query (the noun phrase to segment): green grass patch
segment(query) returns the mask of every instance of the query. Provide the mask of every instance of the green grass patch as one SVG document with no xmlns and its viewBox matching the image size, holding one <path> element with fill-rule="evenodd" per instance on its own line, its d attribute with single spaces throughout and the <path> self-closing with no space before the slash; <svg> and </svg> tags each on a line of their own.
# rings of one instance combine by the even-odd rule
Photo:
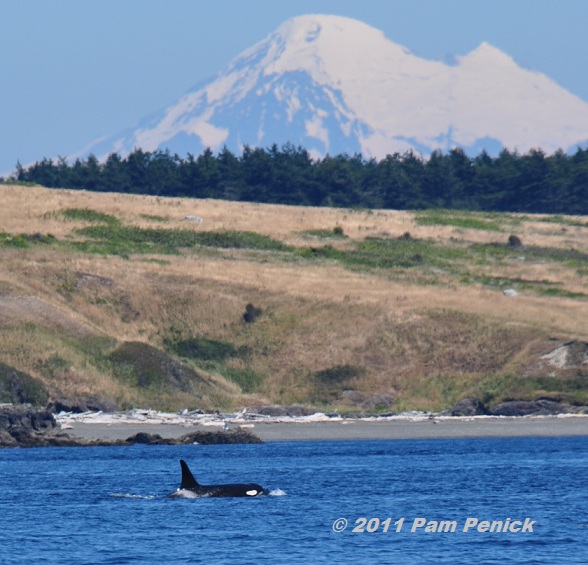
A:
<svg viewBox="0 0 588 565">
<path fill-rule="evenodd" d="M 248 368 L 239 368 L 227 366 L 222 366 L 218 371 L 223 377 L 239 386 L 241 388 L 242 392 L 247 394 L 257 391 L 263 380 L 263 376 Z"/>
<path fill-rule="evenodd" d="M 478 398 L 488 406 L 509 400 L 534 400 L 548 395 L 552 399 L 578 405 L 588 404 L 588 383 L 586 374 L 580 374 L 570 377 L 551 377 L 547 376 L 525 377 L 508 374 L 488 375 L 476 384 L 472 396 Z"/>
<path fill-rule="evenodd" d="M 0 233 L 0 245 L 4 247 L 11 247 L 24 249 L 29 247 L 29 243 L 26 238 L 21 235 L 15 235 L 4 232 Z"/>
<path fill-rule="evenodd" d="M 242 232 L 236 231 L 218 231 L 216 232 L 187 232 L 193 234 L 194 238 L 194 245 L 200 245 L 204 246 L 228 249 L 246 249 L 262 251 L 288 251 L 292 249 L 281 242 L 264 235 L 246 231 Z"/>
<path fill-rule="evenodd" d="M 490 243 L 486 244 L 474 244 L 469 247 L 474 253 L 497 259 L 513 259 L 524 258 L 525 261 L 538 262 L 553 262 L 564 263 L 571 267 L 585 267 L 588 262 L 588 253 L 583 252 L 575 249 L 566 249 L 536 246 L 529 246 L 513 247 L 505 243 Z"/>
<path fill-rule="evenodd" d="M 564 298 L 575 299 L 584 299 L 588 298 L 588 294 L 584 293 L 576 292 L 569 291 L 561 288 L 553 287 L 555 288 L 542 288 L 538 289 L 538 293 L 548 296 L 560 297 Z"/>
<path fill-rule="evenodd" d="M 449 373 L 432 375 L 423 382 L 419 381 L 418 388 L 408 383 L 405 394 L 398 400 L 396 410 L 423 409 L 436 411 L 448 409 L 457 402 L 465 398 L 476 398 L 489 407 L 509 400 L 524 400 L 529 401 L 544 397 L 576 405 L 584 405 L 588 403 L 588 374 L 579 374 L 568 378 L 543 376 L 537 377 L 522 376 L 501 372 L 467 377 L 462 374 L 453 374 Z"/>
<path fill-rule="evenodd" d="M 187 230 L 171 229 L 141 228 L 136 226 L 107 225 L 97 225 L 78 229 L 76 233 L 89 239 L 83 242 L 78 242 L 74 244 L 82 251 L 94 253 L 127 255 L 146 253 L 171 254 L 179 253 L 180 249 L 187 249 L 199 246 L 224 249 L 243 249 L 259 251 L 286 251 L 291 249 L 282 243 L 269 237 L 251 232 L 226 231 L 210 232 L 196 232 Z"/>
<path fill-rule="evenodd" d="M 323 239 L 346 239 L 347 237 L 344 232 L 341 226 L 336 226 L 331 229 L 318 229 L 308 230 L 300 233 L 305 237 Z"/>
<path fill-rule="evenodd" d="M 530 291 L 541 295 L 565 298 L 570 299 L 584 299 L 588 298 L 588 294 L 586 293 L 569 291 L 563 288 L 564 283 L 545 280 L 536 280 L 530 279 L 505 277 L 482 275 L 476 275 L 466 274 L 460 278 L 460 282 L 464 284 L 480 284 L 490 288 L 501 290 L 512 288 L 518 291 Z"/>
<path fill-rule="evenodd" d="M 157 222 L 169 222 L 169 218 L 164 216 L 156 215 L 145 214 L 141 214 L 140 217 L 148 221 Z"/>
<path fill-rule="evenodd" d="M 200 337 L 194 337 L 187 339 L 167 342 L 166 347 L 177 355 L 189 360 L 194 366 L 204 371 L 217 373 L 239 386 L 244 393 L 250 393 L 256 391 L 263 380 L 262 376 L 247 367 L 237 367 L 226 364 L 230 359 L 247 359 L 251 354 L 250 348 L 246 346 L 237 347 L 232 343 Z"/>
<path fill-rule="evenodd" d="M 0 179 L 0 184 L 5 185 L 13 186 L 28 187 L 39 187 L 43 186 L 39 184 L 34 182 L 13 180 L 9 178 L 7 179 Z"/>
<path fill-rule="evenodd" d="M 535 221 L 546 223 L 552 223 L 566 226 L 575 227 L 588 227 L 588 223 L 575 219 L 573 219 L 559 215 L 552 215 L 554 216 L 536 218 Z M 534 219 L 532 218 L 526 218 L 529 219 Z"/>
<path fill-rule="evenodd" d="M 577 295 L 571 296 L 574 294 L 564 290 L 561 287 L 563 283 L 544 280 L 538 280 L 513 277 L 505 277 L 485 275 L 468 275 L 462 277 L 460 282 L 464 284 L 480 284 L 490 288 L 501 290 L 509 288 L 513 288 L 520 291 L 529 291 L 536 292 L 540 294 L 567 297 L 583 297 L 584 295 L 580 293 L 574 293 Z"/>
<path fill-rule="evenodd" d="M 60 212 L 64 219 L 72 221 L 80 221 L 97 224 L 105 224 L 111 226 L 119 225 L 120 223 L 118 219 L 112 215 L 100 212 L 87 208 L 69 208 L 71 209 L 66 209 Z"/>
<path fill-rule="evenodd" d="M 172 391 L 193 392 L 201 378 L 194 370 L 178 362 L 171 357 L 167 353 L 145 343 L 137 342 L 126 342 L 110 354 L 109 358 L 114 376 L 136 388 L 154 391 L 163 390 Z"/>
<path fill-rule="evenodd" d="M 367 238 L 355 244 L 354 249 L 339 250 L 330 245 L 317 248 L 306 248 L 299 251 L 304 257 L 335 260 L 351 268 L 397 269 L 402 268 L 421 268 L 434 267 L 455 269 L 457 263 L 471 258 L 471 254 L 465 249 L 458 246 L 445 246 L 432 241 L 401 237 L 396 239 L 372 238 Z"/>
<path fill-rule="evenodd" d="M 57 375 L 66 371 L 72 366 L 72 363 L 57 354 L 52 354 L 50 357 L 38 362 L 36 368 L 41 374 L 48 375 L 54 379 Z"/>
<path fill-rule="evenodd" d="M 12 247 L 25 249 L 35 244 L 51 244 L 58 241 L 53 235 L 49 234 L 36 233 L 34 234 L 22 234 L 16 235 L 3 232 L 0 235 L 0 246 L 5 247 Z"/>
<path fill-rule="evenodd" d="M 500 225 L 496 222 L 480 216 L 479 214 L 440 209 L 438 210 L 428 210 L 416 213 L 415 220 L 418 225 L 435 226 L 451 226 L 464 229 L 470 229 L 490 231 L 502 231 Z"/>
</svg>

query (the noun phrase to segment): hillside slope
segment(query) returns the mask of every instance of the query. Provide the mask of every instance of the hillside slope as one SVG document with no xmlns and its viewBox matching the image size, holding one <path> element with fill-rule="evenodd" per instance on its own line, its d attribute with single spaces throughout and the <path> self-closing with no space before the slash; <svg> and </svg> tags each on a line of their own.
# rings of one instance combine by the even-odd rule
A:
<svg viewBox="0 0 588 565">
<path fill-rule="evenodd" d="M 443 409 L 468 396 L 492 405 L 506 399 L 552 398 L 578 404 L 588 403 L 588 284 L 588 218 L 548 217 L 447 212 L 353 211 L 94 193 L 3 185 L 0 189 L 0 401 L 49 401 L 94 406 L 116 403 L 117 407 L 146 406 L 164 409 L 223 409 L 271 403 L 301 403 L 343 410 Z"/>
</svg>

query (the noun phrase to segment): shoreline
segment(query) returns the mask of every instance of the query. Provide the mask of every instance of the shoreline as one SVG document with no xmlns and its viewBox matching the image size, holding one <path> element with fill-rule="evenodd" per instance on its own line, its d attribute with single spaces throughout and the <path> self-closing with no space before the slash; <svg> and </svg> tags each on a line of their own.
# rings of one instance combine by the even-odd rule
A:
<svg viewBox="0 0 588 565">
<path fill-rule="evenodd" d="M 70 415 L 60 415 L 56 418 L 61 425 L 61 430 L 75 438 L 87 440 L 123 440 L 139 432 L 158 434 L 163 438 L 177 438 L 195 431 L 220 431 L 224 429 L 243 429 L 252 433 L 265 442 L 288 441 L 323 441 L 480 438 L 499 437 L 543 437 L 588 436 L 588 415 L 529 416 L 509 417 L 499 416 L 435 417 L 430 416 L 377 418 L 332 418 L 319 414 L 308 417 L 290 418 L 272 418 L 247 420 L 237 417 L 229 418 L 207 417 L 193 421 L 183 420 L 175 415 L 151 413 L 141 420 L 128 415 L 104 416 L 100 414 Z"/>
</svg>

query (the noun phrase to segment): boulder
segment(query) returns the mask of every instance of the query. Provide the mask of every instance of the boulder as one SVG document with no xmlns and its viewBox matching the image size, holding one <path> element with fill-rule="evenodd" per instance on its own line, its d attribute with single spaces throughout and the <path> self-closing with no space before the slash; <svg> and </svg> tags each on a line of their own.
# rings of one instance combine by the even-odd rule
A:
<svg viewBox="0 0 588 565">
<path fill-rule="evenodd" d="M 126 443 L 137 444 L 157 444 L 162 442 L 163 438 L 158 434 L 151 434 L 144 432 L 140 432 L 130 437 L 125 440 Z"/>
</svg>

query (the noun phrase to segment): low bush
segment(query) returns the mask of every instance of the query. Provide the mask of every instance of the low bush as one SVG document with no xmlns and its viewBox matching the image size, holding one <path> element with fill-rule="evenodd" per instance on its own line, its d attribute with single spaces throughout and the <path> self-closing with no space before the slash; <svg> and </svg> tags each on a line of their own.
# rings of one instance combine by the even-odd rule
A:
<svg viewBox="0 0 588 565">
<path fill-rule="evenodd" d="M 48 391 L 41 381 L 10 366 L 0 362 L 0 402 L 19 404 L 25 403 L 29 403 L 35 406 L 46 406 L 49 399 Z"/>
</svg>

